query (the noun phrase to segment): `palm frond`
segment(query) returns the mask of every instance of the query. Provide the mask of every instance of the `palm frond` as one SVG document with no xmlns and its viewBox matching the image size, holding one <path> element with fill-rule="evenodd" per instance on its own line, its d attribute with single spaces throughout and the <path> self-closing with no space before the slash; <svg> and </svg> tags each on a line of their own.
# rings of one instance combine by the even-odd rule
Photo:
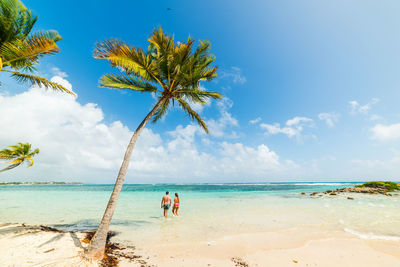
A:
<svg viewBox="0 0 400 267">
<path fill-rule="evenodd" d="M 143 49 L 132 47 L 125 43 L 121 41 L 112 39 L 97 43 L 94 53 L 94 57 L 100 59 L 105 59 L 109 60 L 112 66 L 116 66 L 122 68 L 126 72 L 140 77 L 148 81 L 153 82 L 158 82 L 157 77 L 157 70 L 151 60 L 150 55 L 146 53 Z"/>
<path fill-rule="evenodd" d="M 16 156 L 16 155 L 12 150 L 8 149 L 4 149 L 0 151 L 0 159 L 3 160 L 10 160 L 15 158 Z"/>
<path fill-rule="evenodd" d="M 31 158 L 26 158 L 26 161 L 28 161 L 28 166 L 26 167 L 30 167 L 33 166 L 34 162 L 35 161 Z"/>
<path fill-rule="evenodd" d="M 161 27 L 157 27 L 157 28 L 153 30 L 152 34 L 148 40 L 153 46 L 154 48 L 157 53 L 157 57 L 159 57 L 162 55 L 167 55 L 171 49 L 173 49 L 175 44 L 173 35 L 169 35 L 164 33 Z"/>
<path fill-rule="evenodd" d="M 157 87 L 144 80 L 132 75 L 123 74 L 117 75 L 119 74 L 106 74 L 101 77 L 100 82 L 99 82 L 101 87 L 104 87 L 116 89 L 126 89 L 143 92 L 158 92 Z"/>
<path fill-rule="evenodd" d="M 29 35 L 27 38 L 28 42 L 29 41 L 37 39 L 44 39 L 51 40 L 55 42 L 57 42 L 63 39 L 61 35 L 55 30 L 47 30 L 43 31 L 43 30 Z"/>
<path fill-rule="evenodd" d="M 39 149 L 35 149 L 35 150 L 29 153 L 26 154 L 30 157 L 36 156 L 35 155 L 40 153 L 40 150 Z"/>
<path fill-rule="evenodd" d="M 8 166 L 7 167 L 0 170 L 0 172 L 2 172 L 13 169 L 13 168 L 17 167 L 22 164 L 22 162 L 20 163 L 12 164 Z"/>
<path fill-rule="evenodd" d="M 199 89 L 200 88 L 196 88 L 192 89 L 180 89 L 175 92 L 178 94 L 184 96 L 190 99 L 192 100 L 190 101 L 196 102 L 196 99 L 199 99 L 199 102 L 207 101 L 209 98 L 216 99 L 220 99 L 223 97 L 220 93 L 216 92 L 211 92 Z"/>
<path fill-rule="evenodd" d="M 20 164 L 27 158 L 22 157 L 20 158 L 18 158 L 12 161 L 8 162 L 8 164 Z"/>
<path fill-rule="evenodd" d="M 60 39 L 61 37 L 57 32 L 53 31 L 48 31 L 35 34 L 31 36 L 24 40 L 16 40 L 12 42 L 7 42 L 2 45 L 0 49 L 0 54 L 3 59 L 3 66 L 9 66 L 13 68 L 18 69 L 26 66 L 27 65 L 32 65 L 37 63 L 38 58 L 45 55 L 57 53 L 59 51 L 59 47 L 56 45 L 56 41 Z"/>
<path fill-rule="evenodd" d="M 194 111 L 186 101 L 180 98 L 176 98 L 180 106 L 183 110 L 191 119 L 195 121 L 204 129 L 207 134 L 209 134 L 209 131 L 205 123 L 198 113 Z"/>
<path fill-rule="evenodd" d="M 37 20 L 37 16 L 32 15 L 31 11 L 26 8 L 20 0 L 2 0 L 0 3 L 0 48 L 4 42 L 9 42 L 18 39 L 25 39 L 29 34 Z"/>
<path fill-rule="evenodd" d="M 75 96 L 77 95 L 72 91 L 57 83 L 49 81 L 47 79 L 36 76 L 31 75 L 14 71 L 10 71 L 2 70 L 0 71 L 5 72 L 12 73 L 12 77 L 16 78 L 19 82 L 25 83 L 26 82 L 30 82 L 32 86 L 35 85 L 40 87 L 44 87 L 47 89 L 49 88 L 55 90 L 55 91 L 59 91 L 71 94 Z"/>
<path fill-rule="evenodd" d="M 211 45 L 209 41 L 207 40 L 201 40 L 199 41 L 199 45 L 196 49 L 193 55 L 195 59 L 203 58 L 207 57 L 210 51 Z"/>
</svg>

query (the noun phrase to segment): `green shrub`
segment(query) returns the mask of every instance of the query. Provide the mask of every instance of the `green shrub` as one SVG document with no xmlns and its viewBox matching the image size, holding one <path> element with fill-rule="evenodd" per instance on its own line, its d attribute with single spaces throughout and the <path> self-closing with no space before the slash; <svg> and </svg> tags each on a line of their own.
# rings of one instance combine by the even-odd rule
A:
<svg viewBox="0 0 400 267">
<path fill-rule="evenodd" d="M 400 190 L 400 188 L 398 184 L 394 182 L 386 181 L 370 181 L 372 182 L 367 182 L 361 185 L 357 185 L 356 187 L 362 187 L 379 188 L 385 188 L 392 191 L 395 190 Z"/>
</svg>

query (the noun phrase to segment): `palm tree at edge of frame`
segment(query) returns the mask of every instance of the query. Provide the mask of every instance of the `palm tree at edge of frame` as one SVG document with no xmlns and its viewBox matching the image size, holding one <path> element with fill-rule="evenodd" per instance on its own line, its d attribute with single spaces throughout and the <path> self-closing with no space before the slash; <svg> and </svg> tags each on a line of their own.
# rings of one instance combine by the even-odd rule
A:
<svg viewBox="0 0 400 267">
<path fill-rule="evenodd" d="M 56 91 L 60 91 L 75 95 L 75 93 L 58 83 L 50 81 L 44 78 L 29 73 L 36 70 L 35 66 L 38 62 L 40 58 L 46 55 L 51 55 L 59 52 L 59 48 L 56 43 L 62 39 L 58 32 L 53 30 L 30 33 L 38 18 L 37 16 L 32 15 L 31 11 L 26 8 L 20 0 L 0 0 L 0 72 L 8 73 L 19 82 L 29 82 L 33 85 L 40 87 L 50 88 Z"/>
<path fill-rule="evenodd" d="M 19 142 L 17 145 L 9 146 L 9 149 L 6 149 L 0 150 L 0 160 L 12 160 L 7 163 L 10 165 L 5 168 L 0 170 L 0 172 L 1 172 L 13 169 L 13 168 L 17 167 L 23 163 L 26 162 L 28 163 L 28 167 L 30 167 L 34 164 L 33 157 L 37 154 L 39 153 L 39 149 L 32 150 L 31 148 L 31 144 L 28 143 L 24 144 Z"/>
</svg>

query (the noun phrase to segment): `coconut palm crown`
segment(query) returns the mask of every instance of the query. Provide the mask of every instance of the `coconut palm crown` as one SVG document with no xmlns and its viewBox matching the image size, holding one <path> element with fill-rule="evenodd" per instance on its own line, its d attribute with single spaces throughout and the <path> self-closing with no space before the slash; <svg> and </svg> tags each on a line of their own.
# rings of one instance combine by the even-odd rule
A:
<svg viewBox="0 0 400 267">
<path fill-rule="evenodd" d="M 191 104 L 197 104 L 204 105 L 209 99 L 222 99 L 222 94 L 207 91 L 200 86 L 200 81 L 209 81 L 216 77 L 217 67 L 212 66 L 215 58 L 210 52 L 210 43 L 206 41 L 200 41 L 198 46 L 194 48 L 194 41 L 189 37 L 186 42 L 175 42 L 173 36 L 164 33 L 161 28 L 156 28 L 148 40 L 150 43 L 147 50 L 135 47 L 121 41 L 112 39 L 97 43 L 93 57 L 108 60 L 112 66 L 120 68 L 120 73 L 112 73 L 103 75 L 100 80 L 100 85 L 104 87 L 142 92 L 154 93 L 159 98 L 157 102 L 136 129 L 129 143 L 115 183 L 114 188 L 101 221 L 95 234 L 86 250 L 85 257 L 89 259 L 103 259 L 108 230 L 124 181 L 129 165 L 131 155 L 139 135 L 151 118 L 155 123 L 166 114 L 170 105 L 178 104 L 190 118 L 195 121 L 208 133 L 208 129 L 203 119 L 192 109 Z"/>
<path fill-rule="evenodd" d="M 59 49 L 56 42 L 62 39 L 58 32 L 53 30 L 31 33 L 32 29 L 38 18 L 39 17 L 33 15 L 31 11 L 26 8 L 20 0 L 0 0 L 0 72 L 8 73 L 19 82 L 29 82 L 33 85 L 52 89 L 57 91 L 61 91 L 75 95 L 72 91 L 59 84 L 38 76 L 30 74 L 36 70 L 35 67 L 41 57 L 57 53 Z"/>
<path fill-rule="evenodd" d="M 171 105 L 178 104 L 189 117 L 195 121 L 208 133 L 209 131 L 205 123 L 198 113 L 193 110 L 190 104 L 197 104 L 204 105 L 210 98 L 219 99 L 223 96 L 216 92 L 210 92 L 203 89 L 200 85 L 200 81 L 210 81 L 217 76 L 217 67 L 212 66 L 215 58 L 210 52 L 210 43 L 207 41 L 200 41 L 198 46 L 194 49 L 194 40 L 189 37 L 186 42 L 179 42 L 175 43 L 173 35 L 165 34 L 161 28 L 157 28 L 153 32 L 151 36 L 148 40 L 150 44 L 147 51 L 143 49 L 132 46 L 122 41 L 112 39 L 101 42 L 97 44 L 94 54 L 95 58 L 109 60 L 112 66 L 117 67 L 122 71 L 119 74 L 111 73 L 103 75 L 100 80 L 100 86 L 117 89 L 124 89 L 142 92 L 148 92 L 157 95 L 160 106 L 154 115 L 153 122 L 157 121 L 165 115 Z"/>
<path fill-rule="evenodd" d="M 25 162 L 29 163 L 28 164 L 28 167 L 30 167 L 34 164 L 33 157 L 37 154 L 39 153 L 39 149 L 32 150 L 31 148 L 31 144 L 28 143 L 24 144 L 19 142 L 17 145 L 9 146 L 9 149 L 6 149 L 0 150 L 0 160 L 12 160 L 7 163 L 10 165 L 0 171 L 1 172 L 12 169 L 19 166 L 20 165 Z"/>
</svg>

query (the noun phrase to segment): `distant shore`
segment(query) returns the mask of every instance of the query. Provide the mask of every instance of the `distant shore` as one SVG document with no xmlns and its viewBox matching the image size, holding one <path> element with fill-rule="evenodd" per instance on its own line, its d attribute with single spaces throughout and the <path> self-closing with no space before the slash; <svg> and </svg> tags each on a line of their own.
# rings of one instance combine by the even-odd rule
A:
<svg viewBox="0 0 400 267">
<path fill-rule="evenodd" d="M 78 182 L 0 182 L 0 185 L 80 185 L 84 183 Z"/>
</svg>

